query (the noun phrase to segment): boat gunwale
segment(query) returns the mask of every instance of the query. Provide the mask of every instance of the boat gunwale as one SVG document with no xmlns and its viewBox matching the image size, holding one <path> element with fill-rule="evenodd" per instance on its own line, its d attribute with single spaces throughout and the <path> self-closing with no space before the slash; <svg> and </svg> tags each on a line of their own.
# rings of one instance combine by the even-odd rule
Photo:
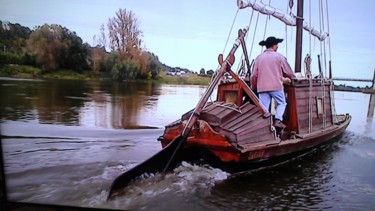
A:
<svg viewBox="0 0 375 211">
<path fill-rule="evenodd" d="M 271 148 L 288 146 L 292 145 L 301 144 L 299 143 L 310 141 L 321 136 L 322 136 L 322 132 L 326 133 L 323 135 L 328 135 L 329 133 L 333 133 L 337 131 L 344 130 L 349 124 L 351 120 L 351 116 L 348 114 L 341 114 L 337 116 L 345 116 L 345 120 L 340 123 L 342 124 L 335 124 L 331 126 L 325 128 L 319 131 L 316 131 L 312 133 L 306 134 L 301 136 L 301 134 L 298 134 L 294 135 L 298 138 L 293 139 L 289 139 L 283 140 L 278 143 L 265 145 L 257 145 L 259 146 L 249 144 L 249 147 L 246 147 L 240 151 L 243 153 L 251 152 L 259 150 L 266 150 Z M 322 144 L 329 141 L 337 136 L 341 135 L 344 131 L 342 131 L 334 137 L 330 138 L 327 140 L 322 142 Z M 316 146 L 320 144 L 316 144 L 309 148 L 312 148 Z"/>
</svg>

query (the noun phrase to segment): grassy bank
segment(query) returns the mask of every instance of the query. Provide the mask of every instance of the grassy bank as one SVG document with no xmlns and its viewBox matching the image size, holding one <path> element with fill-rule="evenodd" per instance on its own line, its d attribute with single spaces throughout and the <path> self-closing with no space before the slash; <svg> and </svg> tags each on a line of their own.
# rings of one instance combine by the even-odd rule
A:
<svg viewBox="0 0 375 211">
<path fill-rule="evenodd" d="M 92 72 L 88 72 L 78 73 L 72 70 L 68 70 L 64 69 L 51 72 L 44 72 L 39 68 L 30 66 L 20 65 L 5 65 L 0 67 L 0 77 L 25 78 L 55 79 L 85 80 L 97 80 L 107 78 L 109 78 L 109 76 L 103 73 L 99 74 L 96 74 Z M 168 84 L 191 85 L 208 85 L 211 80 L 211 76 L 202 76 L 197 74 L 189 73 L 179 76 L 168 76 L 166 71 L 161 71 L 155 81 L 158 83 Z"/>
<path fill-rule="evenodd" d="M 40 78 L 42 74 L 42 71 L 38 68 L 30 66 L 18 65 L 6 65 L 4 66 L 0 66 L 0 76 L 3 77 L 23 78 Z"/>
<path fill-rule="evenodd" d="M 201 76 L 197 74 L 189 73 L 187 73 L 183 75 L 178 76 L 174 76 L 166 75 L 167 72 L 165 71 L 161 71 L 159 74 L 157 81 L 161 83 L 167 84 L 171 84 L 190 85 L 207 85 L 210 83 L 211 79 L 211 77 L 209 76 Z"/>
<path fill-rule="evenodd" d="M 51 78 L 58 79 L 76 79 L 80 80 L 88 78 L 87 74 L 82 74 L 75 72 L 71 70 L 58 70 L 51 72 L 44 72 L 39 68 L 30 66 L 22 65 L 6 65 L 0 67 L 0 76 L 2 77 L 23 78 L 40 78 L 53 79 Z M 90 76 L 89 76 L 90 79 L 92 77 Z"/>
</svg>

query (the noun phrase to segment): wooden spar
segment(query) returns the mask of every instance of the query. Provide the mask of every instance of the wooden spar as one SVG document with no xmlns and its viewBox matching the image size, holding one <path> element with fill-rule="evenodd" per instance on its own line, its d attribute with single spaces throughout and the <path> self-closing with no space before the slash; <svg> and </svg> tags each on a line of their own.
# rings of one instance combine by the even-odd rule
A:
<svg viewBox="0 0 375 211">
<path fill-rule="evenodd" d="M 229 73 L 240 85 L 245 91 L 255 104 L 263 115 L 268 116 L 266 110 L 260 103 L 256 96 L 246 84 L 242 80 L 238 78 L 238 76 L 231 71 L 230 68 L 233 64 L 235 60 L 234 54 L 242 41 L 244 44 L 244 38 L 248 30 L 242 30 L 240 29 L 238 33 L 238 37 L 235 42 L 225 61 L 223 61 L 223 57 L 221 53 L 219 56 L 219 62 L 221 66 L 213 80 L 207 89 L 204 95 L 200 100 L 190 117 L 190 118 L 183 131 L 181 135 L 183 140 L 187 137 L 199 116 L 212 92 L 223 76 L 225 72 L 229 72 Z M 168 169 L 168 163 L 166 167 Z"/>
<path fill-rule="evenodd" d="M 303 28 L 303 0 L 298 0 L 297 4 L 297 8 L 296 27 L 296 40 L 295 59 L 295 71 L 296 73 L 300 73 L 301 71 L 302 51 L 302 46 Z"/>
<path fill-rule="evenodd" d="M 214 89 L 221 79 L 224 74 L 233 64 L 235 60 L 234 54 L 236 51 L 240 43 L 240 39 L 243 39 L 246 34 L 247 33 L 239 33 L 238 37 L 233 45 L 233 46 L 226 59 L 221 65 L 221 66 L 213 80 L 210 84 L 205 93 L 203 97 L 202 97 L 192 113 L 190 118 L 181 135 L 183 136 L 187 136 L 190 132 L 191 128 L 192 128 L 206 103 L 208 99 L 212 93 Z"/>
<path fill-rule="evenodd" d="M 240 38 L 241 45 L 243 49 L 243 51 L 245 58 L 246 63 L 249 74 L 250 76 L 251 74 L 251 66 L 249 60 L 248 53 L 247 55 L 247 50 L 244 38 L 244 36 L 241 40 Z M 245 34 L 247 33 L 247 29 L 242 29 L 244 30 L 239 30 L 238 34 L 239 33 L 243 33 Z"/>
<path fill-rule="evenodd" d="M 235 60 L 234 54 L 240 44 L 240 39 L 244 37 L 246 33 L 242 33 L 242 34 L 239 33 L 238 37 L 233 45 L 233 46 L 226 59 L 226 60 L 221 63 L 221 66 L 216 75 L 210 84 L 205 93 L 198 103 L 191 115 L 181 134 L 178 139 L 180 143 L 176 147 L 175 151 L 170 158 L 163 171 L 164 172 L 168 169 L 170 164 L 174 158 L 175 155 L 180 148 L 186 140 L 193 126 L 196 122 L 208 99 L 211 95 L 214 89 L 221 79 L 224 74 L 233 64 Z M 220 53 L 219 58 L 219 60 L 222 60 L 222 56 Z"/>
<path fill-rule="evenodd" d="M 329 79 L 332 79 L 332 70 L 331 61 L 329 61 Z"/>
<path fill-rule="evenodd" d="M 370 96 L 369 105 L 368 110 L 367 117 L 371 117 L 371 119 L 374 115 L 375 103 L 375 95 L 373 92 Z M 372 82 L 372 90 L 375 91 L 375 71 L 374 69 L 374 74 Z"/>
<path fill-rule="evenodd" d="M 252 100 L 259 110 L 264 116 L 264 117 L 268 117 L 271 115 L 257 99 L 254 93 L 246 83 L 236 75 L 233 71 L 229 69 L 227 71 L 235 80 L 246 93 L 251 99 Z"/>
<path fill-rule="evenodd" d="M 320 55 L 317 55 L 318 60 L 318 64 L 319 74 L 322 79 L 323 77 L 323 73 L 321 65 Z"/>
<path fill-rule="evenodd" d="M 255 94 L 247 84 L 241 79 L 231 70 L 229 66 L 226 69 L 226 73 L 227 71 L 246 93 L 254 103 L 262 114 L 266 117 L 270 116 L 270 113 L 269 113 L 267 108 L 263 108 L 265 107 L 260 103 Z M 246 33 L 247 33 L 247 30 L 241 30 L 241 28 L 238 32 L 238 39 L 242 45 L 244 49 L 244 51 L 246 50 L 244 38 Z M 222 55 L 220 53 L 219 58 L 219 64 L 222 65 L 223 63 Z"/>
</svg>

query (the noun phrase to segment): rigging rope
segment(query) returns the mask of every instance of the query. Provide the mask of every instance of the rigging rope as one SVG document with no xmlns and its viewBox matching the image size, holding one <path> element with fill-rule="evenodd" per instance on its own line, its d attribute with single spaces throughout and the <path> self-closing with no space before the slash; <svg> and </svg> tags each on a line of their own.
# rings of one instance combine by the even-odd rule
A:
<svg viewBox="0 0 375 211">
<path fill-rule="evenodd" d="M 324 31 L 325 29 L 324 20 L 324 16 L 323 1 L 321 0 L 319 2 L 319 13 L 320 27 L 321 31 Z M 324 67 L 324 74 L 327 75 L 326 57 L 326 51 L 325 42 L 320 42 L 323 44 L 322 51 L 324 52 L 322 52 Z"/>
<path fill-rule="evenodd" d="M 231 26 L 230 29 L 226 42 L 224 46 L 223 52 L 223 56 L 225 51 L 230 38 L 231 32 L 232 34 L 233 27 L 237 17 L 239 10 L 239 8 L 237 8 L 237 10 Z"/>
<path fill-rule="evenodd" d="M 249 30 L 253 19 L 254 10 L 253 9 L 249 20 L 249 22 L 247 27 Z M 248 55 L 249 59 L 251 59 L 251 55 L 253 50 L 254 42 L 254 37 L 256 36 L 253 36 L 253 39 L 252 44 L 250 49 L 250 53 Z M 241 66 L 243 66 L 241 62 L 239 62 L 237 69 L 237 70 L 241 69 Z M 247 33 L 244 39 L 245 41 L 246 42 L 250 33 Z M 243 60 L 244 52 L 241 56 L 241 61 Z M 251 70 L 246 71 L 250 73 Z M 246 76 L 247 72 L 246 74 L 245 72 L 245 78 Z"/>
<path fill-rule="evenodd" d="M 288 55 L 288 38 L 287 40 L 288 36 L 288 26 L 289 25 L 285 24 L 285 43 L 286 49 L 285 47 L 286 51 L 285 56 L 287 59 Z M 291 10 L 294 4 L 293 0 L 290 0 L 287 7 L 286 12 L 287 13 L 291 14 Z"/>
<path fill-rule="evenodd" d="M 328 38 L 327 43 L 328 41 L 328 47 L 329 63 L 330 61 L 329 67 L 329 71 L 331 71 L 331 62 L 332 58 L 331 51 L 331 33 L 329 27 L 329 15 L 328 0 L 326 0 L 326 7 L 327 15 L 326 13 L 327 18 L 327 22 Z M 332 114 L 334 118 L 333 117 L 334 124 L 336 120 L 337 122 L 336 113 L 335 96 L 335 86 L 333 81 L 332 78 L 330 78 L 332 80 L 331 89 L 331 108 L 333 108 Z M 332 77 L 332 75 L 330 75 L 331 77 Z"/>
<path fill-rule="evenodd" d="M 264 41 L 266 34 L 268 25 L 268 21 L 269 21 L 271 16 L 269 15 L 267 16 L 266 17 L 266 21 L 264 30 L 263 39 Z M 269 5 L 271 4 L 271 0 L 269 0 L 268 6 Z"/>
<path fill-rule="evenodd" d="M 249 56 L 251 59 L 251 54 L 253 50 L 255 38 L 255 35 L 256 33 L 259 20 L 259 14 L 258 12 L 256 22 L 254 30 L 253 37 L 252 41 L 250 54 Z M 251 17 L 251 19 L 252 19 L 254 11 L 254 9 Z"/>
<path fill-rule="evenodd" d="M 234 24 L 237 18 L 238 12 L 239 12 L 239 8 L 237 8 L 237 10 L 233 19 L 229 32 L 228 36 L 223 49 L 223 53 L 222 53 L 224 56 L 225 51 L 229 41 L 231 34 L 233 30 Z M 216 74 L 215 75 L 216 71 L 213 75 L 212 73 L 211 80 L 212 81 Z M 210 95 L 209 99 L 212 103 L 213 101 L 211 97 Z M 218 64 L 218 68 L 217 69 L 221 68 L 220 67 L 220 64 Z M 206 101 L 206 105 L 203 107 L 206 107 L 207 103 Z"/>
<path fill-rule="evenodd" d="M 252 40 L 252 45 L 254 45 L 255 35 L 257 30 L 259 19 L 260 13 L 258 13 L 257 16 L 256 23 L 254 31 L 253 42 Z M 260 53 L 262 52 L 263 48 L 262 46 Z"/>
<path fill-rule="evenodd" d="M 227 39 L 224 46 L 222 54 L 224 55 L 225 51 L 229 41 L 231 34 L 232 33 L 234 24 L 237 18 L 238 12 L 239 12 L 239 8 L 238 7 L 236 12 L 230 28 L 229 33 L 227 37 Z M 212 73 L 211 80 L 212 81 L 215 76 L 216 71 L 213 75 Z M 219 69 L 220 68 L 220 64 L 219 63 L 217 69 Z M 211 101 L 211 96 L 210 99 Z"/>
<path fill-rule="evenodd" d="M 308 53 L 309 59 L 305 59 L 306 71 L 306 75 L 308 75 L 309 85 L 309 131 L 311 134 L 312 130 L 312 100 L 313 102 L 312 95 L 312 87 L 313 89 L 312 82 L 312 74 L 310 69 L 311 59 L 310 54 L 311 56 L 311 42 L 312 36 L 310 32 L 309 35 L 309 55 Z M 311 9 L 311 0 L 309 0 L 309 27 L 311 27 L 311 19 L 312 21 L 311 14 L 312 14 Z"/>
<path fill-rule="evenodd" d="M 311 0 L 309 0 L 309 27 L 312 27 L 311 21 L 312 19 L 311 14 L 312 16 L 311 7 Z M 312 41 L 311 43 L 312 37 L 312 35 L 313 34 L 309 33 L 309 55 L 313 55 L 311 53 L 312 43 L 311 45 Z"/>
<path fill-rule="evenodd" d="M 329 36 L 328 37 L 329 56 L 329 60 L 331 60 L 331 46 L 330 37 L 330 33 L 329 18 L 329 11 L 328 4 L 328 0 L 326 0 L 326 11 L 327 15 L 326 13 L 327 23 L 327 31 Z"/>
</svg>

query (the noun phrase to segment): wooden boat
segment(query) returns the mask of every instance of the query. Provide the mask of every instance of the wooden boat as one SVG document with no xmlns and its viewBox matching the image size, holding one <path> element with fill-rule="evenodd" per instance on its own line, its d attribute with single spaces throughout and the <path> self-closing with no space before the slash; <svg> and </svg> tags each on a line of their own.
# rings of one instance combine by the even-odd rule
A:
<svg viewBox="0 0 375 211">
<path fill-rule="evenodd" d="M 111 187 L 109 198 L 116 196 L 131 180 L 144 173 L 164 172 L 173 168 L 182 160 L 193 158 L 207 158 L 224 168 L 253 166 L 257 167 L 284 160 L 328 142 L 340 138 L 349 124 L 351 119 L 349 114 L 335 115 L 333 93 L 333 82 L 331 77 L 323 77 L 321 69 L 319 78 L 308 77 L 296 79 L 284 84 L 284 90 L 287 102 L 287 106 L 284 116 L 285 129 L 278 129 L 273 126 L 273 115 L 262 105 L 254 92 L 249 85 L 249 77 L 242 78 L 230 69 L 235 60 L 234 55 L 237 49 L 241 45 L 245 55 L 245 60 L 250 71 L 249 59 L 246 54 L 246 47 L 244 38 L 248 29 L 239 29 L 236 41 L 225 60 L 219 55 L 219 61 L 220 67 L 208 88 L 196 107 L 182 115 L 180 119 L 166 126 L 164 133 L 159 139 L 163 149 L 151 158 L 116 178 Z M 261 10 L 265 8 L 261 3 L 252 1 L 246 5 L 241 1 L 237 1 L 238 6 L 242 8 L 251 7 L 255 10 Z M 303 24 L 299 18 L 296 22 L 297 28 L 297 46 L 301 40 Z M 296 48 L 296 65 L 295 72 L 300 71 L 301 61 L 301 49 Z M 320 39 L 326 37 L 310 28 L 304 27 Z M 209 98 L 217 86 L 216 101 L 208 102 Z M 301 0 L 299 0 L 299 9 L 297 13 L 301 17 Z"/>
<path fill-rule="evenodd" d="M 188 136 L 184 145 L 184 149 L 198 149 L 199 153 L 208 152 L 218 158 L 223 162 L 236 163 L 243 163 L 247 165 L 251 162 L 261 162 L 307 150 L 339 137 L 343 134 L 351 119 L 350 115 L 332 115 L 333 110 L 331 102 L 331 82 L 327 81 L 322 83 L 322 80 L 294 80 L 289 84 L 284 85 L 288 105 L 284 117 L 286 128 L 282 131 L 278 131 L 273 125 L 273 116 L 265 117 L 263 112 L 252 102 L 243 102 L 246 87 L 241 87 L 236 80 L 219 84 L 217 101 L 209 103 L 205 106 Z M 185 126 L 192 111 L 183 114 L 181 119 L 166 126 L 164 134 L 159 139 L 164 148 L 179 135 Z M 309 111 L 309 102 L 311 106 Z"/>
</svg>

